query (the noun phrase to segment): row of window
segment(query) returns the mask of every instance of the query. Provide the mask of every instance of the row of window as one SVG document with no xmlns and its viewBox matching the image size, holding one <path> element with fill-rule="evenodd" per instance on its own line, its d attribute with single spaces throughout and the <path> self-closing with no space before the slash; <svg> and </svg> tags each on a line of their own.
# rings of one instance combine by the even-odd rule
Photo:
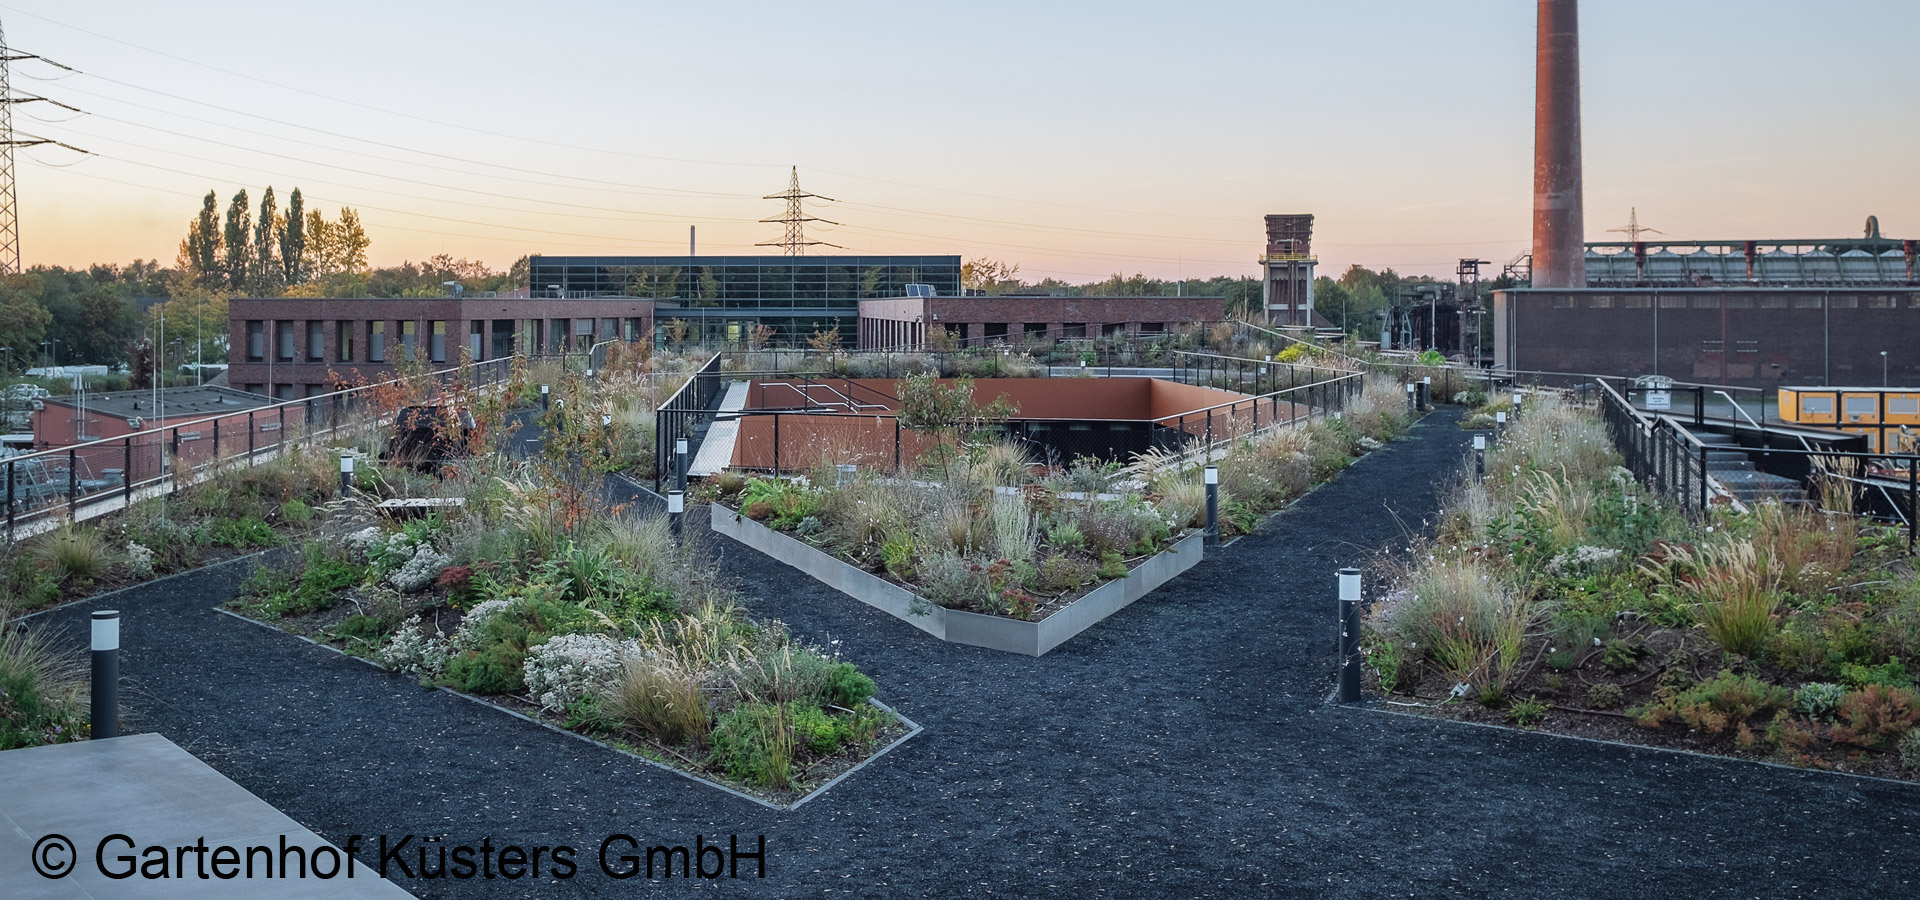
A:
<svg viewBox="0 0 1920 900">
<path fill-rule="evenodd" d="M 1721 309 L 1723 300 L 1727 309 L 1820 309 L 1824 306 L 1834 309 L 1894 309 L 1903 307 L 1897 295 L 1842 296 L 1773 294 L 1758 296 L 1707 296 L 1659 295 L 1659 306 L 1664 309 Z M 1630 309 L 1646 309 L 1652 306 L 1652 294 L 1639 293 L 1619 295 L 1557 295 L 1552 298 L 1553 308 Z M 1920 309 L 1920 294 L 1909 298 L 1904 308 Z"/>
<path fill-rule="evenodd" d="M 273 334 L 272 359 L 281 362 L 333 363 L 452 362 L 458 351 L 449 347 L 449 335 L 463 324 L 446 320 L 247 320 L 245 327 L 245 359 L 249 362 L 266 362 L 269 358 L 268 334 Z M 473 361 L 509 356 L 520 349 L 533 356 L 586 350 L 598 340 L 635 340 L 648 336 L 648 324 L 640 317 L 610 318 L 499 319 L 466 321 L 467 352 Z"/>
</svg>

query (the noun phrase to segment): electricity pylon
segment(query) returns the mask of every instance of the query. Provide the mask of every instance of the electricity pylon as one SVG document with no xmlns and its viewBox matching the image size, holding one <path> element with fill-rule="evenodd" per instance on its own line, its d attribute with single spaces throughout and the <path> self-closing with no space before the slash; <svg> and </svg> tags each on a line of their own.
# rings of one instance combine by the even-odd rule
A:
<svg viewBox="0 0 1920 900">
<path fill-rule="evenodd" d="M 811 198 L 834 202 L 831 198 L 803 191 L 798 184 L 797 169 L 797 165 L 791 170 L 789 187 L 785 191 L 764 197 L 763 199 L 782 199 L 788 202 L 785 215 L 759 220 L 766 223 L 781 223 L 785 226 L 783 239 L 759 242 L 756 246 L 781 246 L 785 255 L 794 256 L 803 255 L 807 246 L 823 246 L 846 249 L 838 245 L 816 240 L 810 240 L 805 237 L 803 226 L 805 222 L 819 222 L 838 225 L 839 223 L 807 215 L 802 200 Z"/>
</svg>

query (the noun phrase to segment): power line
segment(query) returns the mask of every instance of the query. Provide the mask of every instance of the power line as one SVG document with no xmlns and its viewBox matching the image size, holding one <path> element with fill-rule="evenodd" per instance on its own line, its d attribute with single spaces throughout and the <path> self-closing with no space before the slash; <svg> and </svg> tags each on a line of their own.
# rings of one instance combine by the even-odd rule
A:
<svg viewBox="0 0 1920 900">
<path fill-rule="evenodd" d="M 817 199 L 835 202 L 830 198 L 804 191 L 799 186 L 796 165 L 791 169 L 789 186 L 785 191 L 767 196 L 762 199 L 780 199 L 786 202 L 785 215 L 759 220 L 764 223 L 780 223 L 784 225 L 784 234 L 780 240 L 760 242 L 755 246 L 775 246 L 783 248 L 784 255 L 793 256 L 803 255 L 808 246 L 824 246 L 847 249 L 839 245 L 806 238 L 804 234 L 804 222 L 820 222 L 831 225 L 839 225 L 839 223 L 814 217 L 806 213 L 802 202 L 807 199 Z"/>
</svg>

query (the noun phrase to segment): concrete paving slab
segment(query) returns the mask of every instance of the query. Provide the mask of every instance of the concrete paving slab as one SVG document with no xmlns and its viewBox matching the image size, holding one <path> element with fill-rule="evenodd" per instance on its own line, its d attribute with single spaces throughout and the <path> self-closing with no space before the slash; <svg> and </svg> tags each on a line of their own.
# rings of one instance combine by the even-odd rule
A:
<svg viewBox="0 0 1920 900">
<path fill-rule="evenodd" d="M 730 466 L 738 433 L 738 419 L 722 419 L 712 423 L 693 460 L 688 467 L 689 475 L 695 477 L 710 477 Z M 739 411 L 745 408 L 749 387 L 748 382 L 732 382 L 727 387 L 719 409 L 722 413 Z"/>
<path fill-rule="evenodd" d="M 349 878 L 345 853 L 156 733 L 109 739 L 0 752 L 0 893 L 12 900 L 90 898 L 362 898 L 388 900 L 412 896 L 357 861 Z M 208 848 L 234 847 L 236 861 L 248 858 L 248 848 L 269 847 L 270 852 L 251 854 L 258 865 L 250 879 L 244 862 L 234 867 L 230 881 L 214 877 L 218 855 L 177 850 L 203 841 Z M 277 866 L 268 878 L 266 858 L 305 861 L 286 878 Z M 142 875 L 162 854 L 170 860 L 168 878 L 149 878 Z M 338 859 L 338 874 L 322 879 L 313 864 L 316 859 Z M 282 844 L 300 851 L 282 856 Z M 161 855 L 147 852 L 149 847 L 167 848 Z M 109 877 L 131 871 L 132 877 Z"/>
</svg>

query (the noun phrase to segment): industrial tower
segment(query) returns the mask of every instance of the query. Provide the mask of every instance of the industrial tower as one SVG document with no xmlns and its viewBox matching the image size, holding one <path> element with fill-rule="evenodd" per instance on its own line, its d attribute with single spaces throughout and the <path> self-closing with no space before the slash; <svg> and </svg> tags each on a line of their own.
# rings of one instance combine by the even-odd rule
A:
<svg viewBox="0 0 1920 900">
<path fill-rule="evenodd" d="M 24 138 L 13 131 L 11 109 L 16 103 L 45 102 L 76 112 L 81 111 L 65 103 L 38 96 L 13 96 L 10 85 L 10 62 L 24 59 L 37 59 L 54 66 L 71 71 L 69 67 L 30 53 L 16 53 L 7 45 L 3 27 L 0 27 L 0 275 L 17 273 L 21 270 L 16 202 L 14 148 L 44 145 L 53 145 L 84 154 L 88 152 L 55 140 L 30 136 Z"/>
<path fill-rule="evenodd" d="M 1312 214 L 1275 214 L 1266 216 L 1267 248 L 1259 260 L 1264 270 L 1263 301 L 1265 320 L 1269 325 L 1307 327 L 1313 325 L 1313 291 L 1315 260 L 1310 245 L 1313 219 Z"/>
<path fill-rule="evenodd" d="M 804 236 L 803 223 L 808 222 L 819 222 L 836 225 L 840 223 L 807 215 L 802 200 L 810 198 L 834 202 L 831 198 L 803 191 L 798 184 L 797 165 L 791 170 L 789 186 L 785 191 L 767 196 L 763 199 L 781 199 L 787 202 L 785 215 L 759 220 L 768 223 L 782 223 L 785 227 L 783 238 L 777 241 L 760 241 L 756 246 L 781 246 L 785 255 L 794 256 L 803 255 L 807 246 L 825 246 L 844 249 L 838 245 L 816 240 L 809 240 Z"/>
<path fill-rule="evenodd" d="M 1578 0 L 1538 0 L 1537 26 L 1535 186 L 1531 271 L 1532 288 L 1580 288 L 1586 285 L 1583 208 L 1578 20 Z"/>
</svg>

